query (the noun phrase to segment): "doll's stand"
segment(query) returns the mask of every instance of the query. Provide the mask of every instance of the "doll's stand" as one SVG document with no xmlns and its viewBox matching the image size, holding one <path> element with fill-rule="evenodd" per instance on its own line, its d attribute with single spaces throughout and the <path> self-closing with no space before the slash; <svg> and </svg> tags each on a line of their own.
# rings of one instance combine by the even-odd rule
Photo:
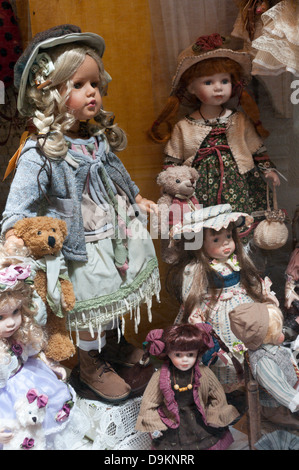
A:
<svg viewBox="0 0 299 470">
<path fill-rule="evenodd" d="M 254 444 L 260 439 L 261 435 L 261 417 L 260 410 L 259 393 L 259 389 L 258 382 L 254 378 L 250 369 L 249 364 L 248 352 L 246 350 L 244 361 L 245 383 L 246 390 L 247 404 L 247 418 L 248 436 L 249 446 L 250 450 L 255 450 Z"/>
</svg>

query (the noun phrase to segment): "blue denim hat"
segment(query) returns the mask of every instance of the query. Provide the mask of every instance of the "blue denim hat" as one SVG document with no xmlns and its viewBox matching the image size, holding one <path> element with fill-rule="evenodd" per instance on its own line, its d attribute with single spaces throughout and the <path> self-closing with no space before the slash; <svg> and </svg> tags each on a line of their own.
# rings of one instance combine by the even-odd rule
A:
<svg viewBox="0 0 299 470">
<path fill-rule="evenodd" d="M 19 92 L 17 106 L 20 113 L 26 115 L 28 111 L 27 109 L 26 94 L 26 88 L 28 84 L 29 76 L 31 68 L 37 56 L 43 51 L 56 46 L 70 43 L 83 42 L 97 51 L 100 57 L 103 56 L 105 48 L 105 43 L 103 38 L 95 33 L 85 32 L 82 33 L 80 27 L 69 24 L 63 24 L 65 25 L 56 26 L 45 31 L 36 34 L 16 63 L 14 69 L 14 83 Z M 110 81 L 111 79 L 110 75 L 106 71 L 107 80 Z"/>
</svg>

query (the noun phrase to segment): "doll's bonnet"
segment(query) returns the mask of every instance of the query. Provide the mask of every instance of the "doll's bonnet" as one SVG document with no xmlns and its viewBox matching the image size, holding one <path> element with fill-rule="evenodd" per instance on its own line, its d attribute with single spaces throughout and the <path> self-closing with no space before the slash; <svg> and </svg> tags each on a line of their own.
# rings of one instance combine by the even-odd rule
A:
<svg viewBox="0 0 299 470">
<path fill-rule="evenodd" d="M 256 350 L 262 345 L 268 331 L 269 325 L 269 315 L 268 308 L 266 303 L 253 303 L 247 303 L 240 305 L 230 312 L 229 314 L 231 329 L 234 334 L 239 340 L 243 342 L 246 347 L 251 350 Z"/>
<path fill-rule="evenodd" d="M 87 32 L 81 32 L 81 29 L 77 26 L 69 24 L 64 24 L 49 29 L 36 34 L 16 63 L 14 69 L 14 82 L 15 86 L 18 90 L 17 108 L 22 115 L 28 115 L 29 111 L 29 107 L 26 97 L 26 88 L 30 79 L 30 75 L 34 67 L 42 69 L 42 81 L 45 81 L 47 77 L 53 70 L 53 65 L 49 56 L 43 51 L 56 46 L 70 43 L 81 42 L 96 50 L 100 57 L 104 55 L 105 45 L 104 39 L 95 33 Z M 110 75 L 105 71 L 107 81 L 111 80 Z"/>
<path fill-rule="evenodd" d="M 172 81 L 172 88 L 171 93 L 175 95 L 178 84 L 183 73 L 193 65 L 204 60 L 212 58 L 230 58 L 239 64 L 243 68 L 244 76 L 244 80 L 250 82 L 251 72 L 251 60 L 250 55 L 246 52 L 230 49 L 227 47 L 230 40 L 225 39 L 220 34 L 216 33 L 208 36 L 202 36 L 197 39 L 195 43 L 192 44 L 187 48 L 181 52 L 178 58 L 176 71 Z"/>
<path fill-rule="evenodd" d="M 176 239 L 180 238 L 182 234 L 193 233 L 201 233 L 203 228 L 209 228 L 218 231 L 223 228 L 227 228 L 231 222 L 235 222 L 236 226 L 238 227 L 244 224 L 244 221 L 248 214 L 241 212 L 233 212 L 230 204 L 218 204 L 220 205 L 211 206 L 201 209 L 186 213 L 183 218 L 183 222 L 174 226 L 172 230 L 172 238 Z"/>
</svg>

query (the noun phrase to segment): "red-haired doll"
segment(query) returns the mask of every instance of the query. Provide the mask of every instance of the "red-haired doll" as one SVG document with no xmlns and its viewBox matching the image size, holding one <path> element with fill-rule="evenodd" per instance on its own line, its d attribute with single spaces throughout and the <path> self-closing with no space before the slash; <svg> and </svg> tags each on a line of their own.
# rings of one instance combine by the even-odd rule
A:
<svg viewBox="0 0 299 470">
<path fill-rule="evenodd" d="M 149 344 L 149 353 L 164 360 L 162 367 L 154 373 L 145 391 L 136 425 L 137 430 L 151 433 L 153 448 L 161 450 L 223 450 L 229 447 L 234 440 L 227 426 L 239 417 L 239 413 L 232 405 L 228 405 L 223 388 L 212 371 L 200 362 L 202 355 L 210 348 L 215 346 L 210 334 L 211 326 L 207 324 L 183 324 L 170 327 L 164 330 L 160 329 L 152 330 L 148 335 L 146 339 Z"/>
<path fill-rule="evenodd" d="M 177 69 L 173 79 L 171 95 L 165 107 L 153 124 L 150 135 L 156 142 L 165 143 L 165 167 L 172 165 L 190 165 L 197 169 L 199 174 L 195 193 L 198 200 L 205 207 L 229 202 L 233 210 L 251 214 L 266 209 L 266 178 L 276 185 L 280 183 L 278 175 L 269 159 L 261 137 L 267 136 L 268 132 L 262 127 L 256 103 L 244 89 L 244 84 L 250 80 L 251 60 L 248 53 L 228 49 L 223 38 L 218 34 L 201 37 L 179 55 Z M 173 125 L 174 119 L 180 106 L 185 104 L 192 106 L 192 112 Z M 225 107 L 230 98 L 236 94 L 245 112 L 231 110 Z"/>
</svg>

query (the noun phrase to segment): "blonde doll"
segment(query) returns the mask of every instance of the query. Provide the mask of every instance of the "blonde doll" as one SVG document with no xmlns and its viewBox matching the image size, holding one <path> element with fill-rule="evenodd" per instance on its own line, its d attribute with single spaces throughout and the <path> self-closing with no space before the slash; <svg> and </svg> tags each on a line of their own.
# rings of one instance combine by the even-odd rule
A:
<svg viewBox="0 0 299 470">
<path fill-rule="evenodd" d="M 176 320 L 177 323 L 186 322 L 195 323 L 209 321 L 214 330 L 235 357 L 241 362 L 243 361 L 243 352 L 238 343 L 238 338 L 231 332 L 228 313 L 239 304 L 256 301 L 262 302 L 266 299 L 278 303 L 269 288 L 271 284 L 269 279 L 262 280 L 258 272 L 245 251 L 238 233 L 246 217 L 245 213 L 233 212 L 230 204 L 223 204 L 202 209 L 185 216 L 184 223 L 176 226 L 173 233 L 173 239 L 183 236 L 180 242 L 187 248 L 186 237 L 192 235 L 201 237 L 192 244 L 189 248 L 184 250 L 180 260 L 170 269 L 167 282 L 168 290 L 174 294 L 181 304 L 181 308 Z M 239 388 L 241 384 L 237 377 L 231 359 L 224 353 L 225 361 L 221 360 L 221 354 L 212 368 L 227 393 L 231 392 Z"/>
<path fill-rule="evenodd" d="M 163 360 L 162 368 L 154 373 L 145 391 L 136 425 L 137 430 L 151 433 L 153 440 L 153 448 L 160 450 L 223 450 L 229 447 L 234 440 L 227 426 L 239 416 L 237 410 L 231 405 L 227 404 L 224 392 L 222 387 L 211 370 L 200 362 L 202 355 L 214 344 L 210 334 L 210 327 L 206 325 L 196 325 L 185 324 L 168 327 L 165 331 L 160 329 L 152 330 L 147 336 L 146 340 L 149 346 L 149 353 Z"/>
<path fill-rule="evenodd" d="M 0 448 L 12 450 L 30 449 L 55 450 L 70 449 L 82 439 L 89 426 L 84 416 L 76 405 L 76 392 L 60 378 L 66 376 L 64 369 L 56 364 L 48 362 L 41 351 L 46 341 L 41 327 L 36 324 L 35 319 L 36 311 L 32 302 L 32 282 L 30 267 L 19 258 L 14 259 L 10 256 L 4 256 L 1 251 L 0 268 Z M 21 420 L 16 412 L 18 400 L 24 400 L 24 414 L 26 406 L 36 401 L 39 410 L 45 410 L 45 418 L 36 438 L 35 432 L 35 425 L 24 427 L 25 415 Z M 38 428 L 39 413 L 37 409 L 37 417 L 32 420 Z"/>
<path fill-rule="evenodd" d="M 261 408 L 261 413 L 264 418 L 279 426 L 289 429 L 299 429 L 299 404 L 298 381 L 299 372 L 297 365 L 290 349 L 283 346 L 284 337 L 283 330 L 283 315 L 279 308 L 273 304 L 261 303 L 251 303 L 238 306 L 229 314 L 232 331 L 244 344 L 248 348 L 249 362 L 253 376 L 260 383 L 259 393 Z"/>
<path fill-rule="evenodd" d="M 160 286 L 156 255 L 151 238 L 142 224 L 139 216 L 141 209 L 152 210 L 151 202 L 140 195 L 139 190 L 114 152 L 124 149 L 126 145 L 126 135 L 113 121 L 113 115 L 103 110 L 102 99 L 111 78 L 105 70 L 101 59 L 105 48 L 104 40 L 95 33 L 84 33 L 75 25 L 61 25 L 36 35 L 16 64 L 15 71 L 15 83 L 18 89 L 18 108 L 22 115 L 31 116 L 36 130 L 27 140 L 21 152 L 3 215 L 2 230 L 8 243 L 21 241 L 14 236 L 13 227 L 18 219 L 40 215 L 47 215 L 65 220 L 68 228 L 68 234 L 62 250 L 76 295 L 76 304 L 69 318 L 69 325 L 76 332 L 79 356 L 79 369 L 76 367 L 77 388 L 80 393 L 87 388 L 95 399 L 117 402 L 128 397 L 131 391 L 130 386 L 115 371 L 109 362 L 120 362 L 132 367 L 142 356 L 144 352 L 123 341 L 118 344 L 120 330 L 106 341 L 105 330 L 118 327 L 118 319 L 128 312 L 134 314 L 137 328 L 141 304 L 147 303 L 149 314 L 153 295 L 158 295 Z M 88 122 L 94 119 L 97 125 Z"/>
<path fill-rule="evenodd" d="M 199 171 L 195 194 L 199 202 L 205 207 L 228 202 L 234 210 L 251 214 L 266 209 L 266 182 L 264 178 L 276 185 L 280 183 L 279 178 L 270 161 L 260 136 L 268 135 L 260 122 L 258 109 L 254 101 L 244 89 L 244 84 L 250 80 L 251 60 L 249 54 L 229 49 L 224 40 L 219 34 L 203 36 L 179 55 L 177 69 L 173 78 L 171 94 L 167 104 L 153 125 L 150 134 L 156 142 L 165 143 L 165 167 L 172 165 L 191 165 Z M 246 113 L 229 109 L 226 105 L 233 95 L 238 95 L 241 104 Z M 179 106 L 187 103 L 192 112 L 174 124 Z"/>
</svg>

